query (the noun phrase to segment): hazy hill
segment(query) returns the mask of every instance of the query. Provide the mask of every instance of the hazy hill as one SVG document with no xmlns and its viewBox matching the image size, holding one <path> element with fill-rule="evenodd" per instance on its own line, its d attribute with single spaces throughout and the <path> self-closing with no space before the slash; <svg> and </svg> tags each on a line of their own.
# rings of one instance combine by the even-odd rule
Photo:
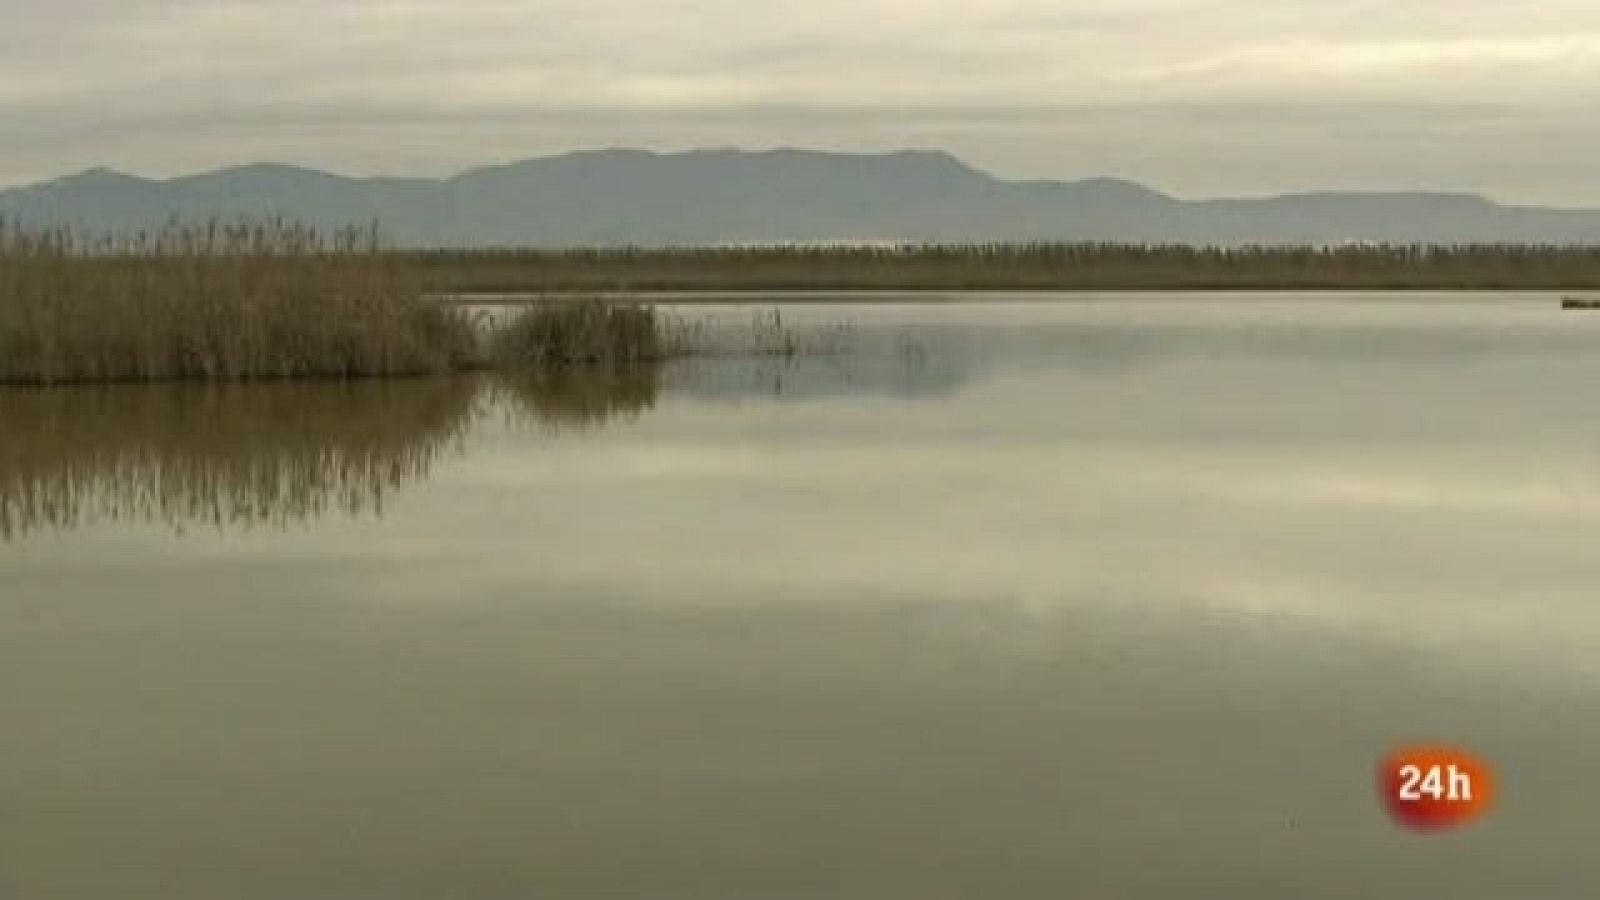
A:
<svg viewBox="0 0 1600 900">
<path fill-rule="evenodd" d="M 158 227 L 169 219 L 276 215 L 331 226 L 379 220 L 390 237 L 411 245 L 575 245 L 857 240 L 1114 240 L 1206 243 L 1387 241 L 1600 243 L 1600 211 L 1503 206 L 1471 194 L 1409 193 L 1314 193 L 1243 199 L 1181 200 L 1123 180 L 1003 181 L 943 153 L 920 151 L 865 156 L 787 149 L 756 153 L 717 149 L 668 154 L 623 149 L 576 153 L 471 170 L 447 179 L 356 179 L 287 165 L 257 164 L 167 180 L 149 180 L 103 169 L 0 192 L 0 216 L 36 225 L 69 224 L 98 230 Z"/>
</svg>

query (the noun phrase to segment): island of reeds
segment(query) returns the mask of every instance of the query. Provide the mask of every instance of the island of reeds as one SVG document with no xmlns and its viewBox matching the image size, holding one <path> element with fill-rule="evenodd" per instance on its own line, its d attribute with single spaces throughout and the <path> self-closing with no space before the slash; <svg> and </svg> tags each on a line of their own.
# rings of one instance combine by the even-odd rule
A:
<svg viewBox="0 0 1600 900">
<path fill-rule="evenodd" d="M 339 379 L 434 375 L 488 368 L 547 372 L 579 367 L 614 369 L 654 364 L 689 351 L 692 329 L 677 327 L 650 306 L 579 299 L 537 304 L 484 330 L 469 312 L 431 296 L 415 257 L 385 249 L 375 229 L 348 229 L 329 234 L 291 223 L 216 224 L 88 240 L 65 230 L 37 233 L 0 224 L 0 384 L 27 385 L 181 381 L 236 382 L 301 378 Z"/>
</svg>

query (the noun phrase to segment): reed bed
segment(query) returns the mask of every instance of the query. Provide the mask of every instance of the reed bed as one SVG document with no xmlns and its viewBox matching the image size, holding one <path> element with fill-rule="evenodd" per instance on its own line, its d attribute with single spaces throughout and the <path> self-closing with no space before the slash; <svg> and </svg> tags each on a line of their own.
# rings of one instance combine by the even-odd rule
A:
<svg viewBox="0 0 1600 900">
<path fill-rule="evenodd" d="M 847 323 L 831 322 L 798 328 L 785 324 L 781 307 L 753 311 L 746 325 L 725 321 L 725 317 L 693 319 L 652 305 L 593 297 L 528 302 L 512 313 L 508 321 L 490 328 L 490 359 L 500 368 L 511 372 L 623 371 L 689 357 L 766 357 L 833 356 L 847 351 L 855 330 Z"/>
<path fill-rule="evenodd" d="M 415 266 L 402 256 L 382 250 L 375 232 L 347 230 L 331 235 L 280 221 L 263 224 L 172 228 L 159 233 L 88 240 L 68 232 L 31 233 L 0 223 L 0 382 L 30 384 L 188 380 L 225 381 L 317 377 L 411 376 L 443 373 L 463 366 L 472 358 L 474 337 L 464 314 L 428 299 Z"/>
<path fill-rule="evenodd" d="M 688 352 L 690 347 L 675 336 L 655 307 L 634 303 L 612 303 L 594 297 L 534 304 L 522 308 L 506 323 L 497 328 L 491 336 L 491 358 L 501 366 L 515 370 L 560 371 L 576 368 L 618 369 L 654 363 Z"/>
<path fill-rule="evenodd" d="M 845 329 L 831 327 L 814 334 L 784 327 L 779 310 L 757 315 L 748 333 L 735 338 L 647 304 L 592 298 L 531 303 L 507 319 L 484 318 L 427 292 L 427 270 L 416 255 L 383 247 L 375 228 L 327 233 L 277 220 L 264 223 L 174 225 L 160 232 L 88 239 L 67 231 L 33 233 L 0 222 L 0 384 L 51 385 L 94 383 L 192 381 L 220 383 L 283 379 L 421 376 L 491 367 L 526 373 L 590 369 L 613 371 L 695 355 L 793 356 L 837 352 Z"/>
</svg>

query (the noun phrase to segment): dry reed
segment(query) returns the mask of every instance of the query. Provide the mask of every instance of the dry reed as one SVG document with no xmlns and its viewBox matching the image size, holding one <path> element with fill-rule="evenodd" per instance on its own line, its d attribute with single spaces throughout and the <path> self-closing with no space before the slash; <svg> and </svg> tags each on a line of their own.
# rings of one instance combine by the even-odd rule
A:
<svg viewBox="0 0 1600 900">
<path fill-rule="evenodd" d="M 332 235 L 280 221 L 266 224 L 172 228 L 160 233 L 87 240 L 65 231 L 36 234 L 0 224 L 0 382 L 31 384 L 199 379 L 221 381 L 309 377 L 351 377 L 437 374 L 458 367 L 471 356 L 472 331 L 463 314 L 427 299 L 413 266 L 399 256 L 382 250 L 374 233 L 348 230 Z"/>
<path fill-rule="evenodd" d="M 531 304 L 519 310 L 491 336 L 491 355 L 495 362 L 507 369 L 525 371 L 562 371 L 577 368 L 616 370 L 660 362 L 693 352 L 692 332 L 682 323 L 663 314 L 651 305 L 586 298 Z"/>
<path fill-rule="evenodd" d="M 780 312 L 757 314 L 749 334 L 730 345 L 728 337 L 647 304 L 586 299 L 531 304 L 504 322 L 487 326 L 461 306 L 441 302 L 424 291 L 426 273 L 415 255 L 384 248 L 375 231 L 348 229 L 329 235 L 293 223 L 207 224 L 91 240 L 66 231 L 34 233 L 0 223 L 0 384 L 42 385 L 199 380 L 208 382 L 429 375 L 493 365 L 517 372 L 551 372 L 582 368 L 614 371 L 696 354 L 793 356 L 837 352 L 846 330 L 832 327 L 811 335 L 783 328 Z"/>
</svg>

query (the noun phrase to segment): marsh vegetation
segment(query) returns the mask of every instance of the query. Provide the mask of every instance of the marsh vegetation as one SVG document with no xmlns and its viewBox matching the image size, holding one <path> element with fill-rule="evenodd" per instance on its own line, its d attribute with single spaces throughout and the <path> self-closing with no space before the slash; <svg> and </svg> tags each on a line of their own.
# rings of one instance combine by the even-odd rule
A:
<svg viewBox="0 0 1600 900">
<path fill-rule="evenodd" d="M 290 223 L 176 228 L 160 233 L 87 240 L 65 231 L 37 234 L 0 226 L 0 382 L 34 384 L 186 380 L 237 381 L 307 377 L 403 376 L 441 374 L 469 362 L 474 338 L 464 313 L 428 301 L 416 270 L 402 258 L 383 251 L 375 235 L 353 229 L 328 236 Z"/>
<path fill-rule="evenodd" d="M 590 298 L 529 301 L 510 314 L 487 319 L 429 293 L 426 268 L 417 256 L 384 247 L 375 230 L 349 229 L 331 234 L 276 220 L 269 223 L 170 228 L 160 233 L 87 239 L 67 231 L 34 233 L 0 224 L 0 384 L 48 385 L 172 381 L 237 382 L 290 379 L 425 376 L 493 368 L 515 372 L 557 372 L 575 369 L 614 371 L 700 354 L 794 355 L 837 351 L 847 329 L 831 326 L 812 335 L 784 327 L 780 312 L 757 313 L 743 334 L 715 333 L 698 323 L 646 304 Z"/>
<path fill-rule="evenodd" d="M 609 371 L 656 363 L 693 352 L 692 332 L 679 321 L 660 314 L 654 307 L 636 303 L 611 303 L 594 298 L 555 301 L 524 306 L 490 334 L 490 358 L 504 368 L 516 371 L 563 371 L 575 368 L 595 368 Z"/>
<path fill-rule="evenodd" d="M 745 290 L 1234 289 L 1580 288 L 1600 285 L 1600 248 L 1520 245 L 1398 245 L 1210 247 L 1109 244 L 1022 244 L 534 250 L 420 251 L 386 247 L 375 228 L 323 233 L 285 221 L 172 227 L 160 232 L 89 239 L 66 231 L 37 233 L 0 223 L 0 383 L 36 385 L 194 380 L 220 382 L 313 378 L 423 376 L 486 369 L 542 373 L 581 369 L 611 371 L 702 355 L 787 357 L 838 353 L 849 343 L 850 327 L 842 324 L 807 330 L 787 327 L 779 310 L 757 312 L 741 334 L 713 330 L 660 306 L 599 296 L 640 290 L 701 291 Z M 467 310 L 474 296 L 505 291 L 528 292 L 519 310 L 485 319 Z"/>
<path fill-rule="evenodd" d="M 993 244 L 918 244 L 879 246 L 803 246 L 439 250 L 410 252 L 431 291 L 450 294 L 573 292 L 801 290 L 1365 290 L 1431 289 L 1472 290 L 1600 288 L 1600 247 L 1514 244 L 1394 244 L 1215 246 L 1102 243 L 997 243 Z"/>
</svg>

